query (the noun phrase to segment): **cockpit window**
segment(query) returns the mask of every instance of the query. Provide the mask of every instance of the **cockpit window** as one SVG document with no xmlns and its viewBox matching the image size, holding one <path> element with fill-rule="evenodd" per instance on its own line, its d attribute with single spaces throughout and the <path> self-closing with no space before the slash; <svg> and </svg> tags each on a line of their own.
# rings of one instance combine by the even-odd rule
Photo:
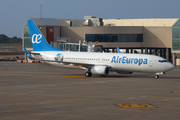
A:
<svg viewBox="0 0 180 120">
<path fill-rule="evenodd" d="M 166 60 L 159 60 L 157 61 L 162 63 L 165 62 L 169 62 Z"/>
</svg>

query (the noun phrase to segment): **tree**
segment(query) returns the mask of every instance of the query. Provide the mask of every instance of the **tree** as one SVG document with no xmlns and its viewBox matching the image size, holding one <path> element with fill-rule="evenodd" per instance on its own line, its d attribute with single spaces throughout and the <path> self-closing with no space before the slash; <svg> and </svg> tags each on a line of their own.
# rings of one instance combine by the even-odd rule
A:
<svg viewBox="0 0 180 120">
<path fill-rule="evenodd" d="M 3 34 L 0 34 L 0 43 L 22 43 L 22 39 L 21 38 L 17 38 L 15 35 L 13 38 L 11 38 Z"/>
</svg>

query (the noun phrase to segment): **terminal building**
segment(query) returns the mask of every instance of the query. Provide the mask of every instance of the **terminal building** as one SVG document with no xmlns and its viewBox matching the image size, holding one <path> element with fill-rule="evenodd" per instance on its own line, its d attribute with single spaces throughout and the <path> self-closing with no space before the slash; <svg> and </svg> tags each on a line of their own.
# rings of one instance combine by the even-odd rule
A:
<svg viewBox="0 0 180 120">
<path fill-rule="evenodd" d="M 165 58 L 171 62 L 175 65 L 176 61 L 177 54 L 180 53 L 180 18 L 168 19 L 118 19 L 107 19 L 97 18 L 94 16 L 85 16 L 84 20 L 68 19 L 39 18 L 32 18 L 39 28 L 49 44 L 60 49 L 74 51 L 89 51 L 89 46 L 95 46 L 93 51 L 116 52 L 116 46 L 123 50 L 127 53 L 136 53 L 138 52 L 144 54 L 152 54 L 160 56 Z M 31 41 L 28 24 L 27 22 L 23 25 L 22 32 L 23 42 L 23 46 L 28 50 L 32 50 L 32 46 Z"/>
</svg>

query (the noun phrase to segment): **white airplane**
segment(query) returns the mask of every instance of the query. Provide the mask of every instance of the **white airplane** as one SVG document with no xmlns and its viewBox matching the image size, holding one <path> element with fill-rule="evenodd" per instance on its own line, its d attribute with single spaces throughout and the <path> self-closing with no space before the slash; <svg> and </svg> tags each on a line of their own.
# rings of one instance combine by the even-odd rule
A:
<svg viewBox="0 0 180 120">
<path fill-rule="evenodd" d="M 33 20 L 29 19 L 28 22 L 31 38 L 32 45 L 33 47 L 33 51 L 29 54 L 25 48 L 24 49 L 29 59 L 34 59 L 44 61 L 50 64 L 69 68 L 75 68 L 82 69 L 86 70 L 85 75 L 86 77 L 90 77 L 94 74 L 98 75 L 102 75 L 104 76 L 109 74 L 109 72 L 116 72 L 120 74 L 130 74 L 134 72 L 146 72 L 155 73 L 155 78 L 159 78 L 159 75 L 163 74 L 168 71 L 174 68 L 174 65 L 169 62 L 165 59 L 161 57 L 153 55 L 141 54 L 120 53 L 119 48 L 117 48 L 118 52 L 119 53 L 108 53 L 86 52 L 73 52 L 63 51 L 59 49 L 53 47 L 49 45 L 36 25 Z"/>
</svg>

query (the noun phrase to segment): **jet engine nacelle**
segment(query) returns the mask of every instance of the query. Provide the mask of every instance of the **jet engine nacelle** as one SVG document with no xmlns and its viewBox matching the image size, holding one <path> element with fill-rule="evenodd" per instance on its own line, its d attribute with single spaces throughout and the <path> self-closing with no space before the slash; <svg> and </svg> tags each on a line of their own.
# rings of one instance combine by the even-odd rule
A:
<svg viewBox="0 0 180 120">
<path fill-rule="evenodd" d="M 95 66 L 91 68 L 91 73 L 93 74 L 104 75 L 108 75 L 109 74 L 109 70 L 108 66 Z"/>
<path fill-rule="evenodd" d="M 60 62 L 64 61 L 63 60 L 63 55 L 59 53 L 60 54 L 55 55 L 57 56 L 53 58 L 55 58 L 55 61 Z"/>
</svg>

